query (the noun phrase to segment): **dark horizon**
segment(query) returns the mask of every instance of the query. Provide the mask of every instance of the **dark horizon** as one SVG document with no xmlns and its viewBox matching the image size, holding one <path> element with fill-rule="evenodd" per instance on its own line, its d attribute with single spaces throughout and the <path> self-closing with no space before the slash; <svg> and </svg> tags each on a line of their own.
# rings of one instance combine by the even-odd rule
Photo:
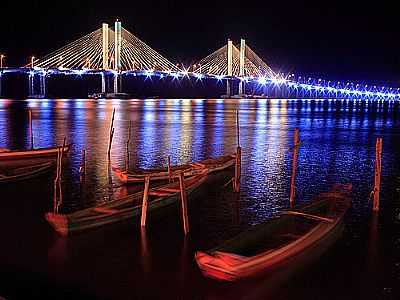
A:
<svg viewBox="0 0 400 300">
<path fill-rule="evenodd" d="M 184 1 L 148 1 L 137 3 L 120 1 L 117 5 L 106 1 L 98 1 L 90 3 L 76 3 L 72 1 L 47 4 L 42 1 L 32 1 L 24 4 L 8 1 L 2 4 L 2 17 L 0 21 L 0 32 L 1 36 L 0 53 L 4 53 L 7 57 L 5 62 L 6 66 L 20 66 L 26 64 L 30 55 L 41 57 L 74 40 L 100 27 L 102 22 L 113 23 L 117 17 L 121 20 L 124 27 L 174 63 L 183 63 L 187 65 L 201 59 L 225 44 L 228 37 L 238 42 L 241 37 L 276 71 L 291 72 L 301 75 L 334 80 L 349 80 L 395 86 L 399 86 L 400 62 L 399 58 L 400 46 L 398 39 L 399 31 L 396 25 L 396 10 L 394 5 L 368 6 L 361 3 L 324 3 L 310 0 L 306 4 L 282 2 L 266 3 L 243 2 L 239 4 L 221 1 L 217 3 L 203 1 L 199 4 L 189 4 Z"/>
</svg>

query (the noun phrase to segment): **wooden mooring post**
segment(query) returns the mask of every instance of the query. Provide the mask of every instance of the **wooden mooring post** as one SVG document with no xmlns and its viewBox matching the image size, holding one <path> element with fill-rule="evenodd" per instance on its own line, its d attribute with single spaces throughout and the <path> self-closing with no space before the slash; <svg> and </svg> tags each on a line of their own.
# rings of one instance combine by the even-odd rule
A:
<svg viewBox="0 0 400 300">
<path fill-rule="evenodd" d="M 86 150 L 84 149 L 82 149 L 81 156 L 81 163 L 79 171 L 81 176 L 84 177 L 86 176 Z"/>
<path fill-rule="evenodd" d="M 115 111 L 115 107 L 113 110 L 111 122 L 109 136 L 108 154 L 108 158 L 110 158 L 112 143 L 113 138 L 114 134 L 114 126 L 113 128 L 114 123 Z"/>
<path fill-rule="evenodd" d="M 145 179 L 144 189 L 142 205 L 141 216 L 141 227 L 145 227 L 146 225 L 148 201 L 149 190 L 150 182 L 150 176 L 146 176 Z"/>
<path fill-rule="evenodd" d="M 376 143 L 375 151 L 376 155 L 375 162 L 374 186 L 373 193 L 373 211 L 379 211 L 380 199 L 380 195 L 381 175 L 381 166 L 382 146 L 382 138 L 377 138 Z"/>
<path fill-rule="evenodd" d="M 29 120 L 29 127 L 30 143 L 31 149 L 34 149 L 34 143 L 33 128 L 32 111 L 30 108 L 28 112 Z"/>
<path fill-rule="evenodd" d="M 292 170 L 291 177 L 290 196 L 290 206 L 292 207 L 294 206 L 295 196 L 295 184 L 297 168 L 297 164 L 299 147 L 299 132 L 298 128 L 295 128 L 294 135 L 294 142 L 293 153 Z"/>
<path fill-rule="evenodd" d="M 132 121 L 129 121 L 128 134 L 127 134 L 126 151 L 126 161 L 125 170 L 128 171 L 130 158 L 129 149 L 129 147 L 131 139 L 131 133 Z"/>
<path fill-rule="evenodd" d="M 58 213 L 58 207 L 57 202 L 58 204 L 57 187 L 59 174 L 60 164 L 61 150 L 59 147 L 57 150 L 56 170 L 56 176 L 54 180 L 54 185 L 53 204 L 53 211 L 54 213 Z"/>
<path fill-rule="evenodd" d="M 61 181 L 62 171 L 63 155 L 66 142 L 66 138 L 64 137 L 63 143 L 62 147 L 58 147 L 57 152 L 56 172 L 56 176 L 54 182 L 54 197 L 53 201 L 54 203 L 53 205 L 54 213 L 58 213 L 59 208 L 62 202 L 62 196 Z"/>
<path fill-rule="evenodd" d="M 63 165 L 64 151 L 66 144 L 66 139 L 64 136 L 63 143 L 61 150 L 59 166 L 59 173 L 58 180 L 61 180 L 62 170 Z"/>
<path fill-rule="evenodd" d="M 173 181 L 172 176 L 171 166 L 170 155 L 169 155 L 167 159 L 167 168 L 168 172 L 169 182 L 172 182 Z"/>
<path fill-rule="evenodd" d="M 236 157 L 235 168 L 235 176 L 232 182 L 233 182 L 233 189 L 236 193 L 240 192 L 240 188 L 241 168 L 241 156 L 240 137 L 240 130 L 239 117 L 239 113 L 240 112 L 236 111 L 236 127 L 237 133 L 236 131 L 237 139 Z"/>
<path fill-rule="evenodd" d="M 187 209 L 187 203 L 185 186 L 184 177 L 184 172 L 181 172 L 179 175 L 179 183 L 180 191 L 181 205 L 183 222 L 184 232 L 186 236 L 189 232 L 189 225 Z"/>
</svg>

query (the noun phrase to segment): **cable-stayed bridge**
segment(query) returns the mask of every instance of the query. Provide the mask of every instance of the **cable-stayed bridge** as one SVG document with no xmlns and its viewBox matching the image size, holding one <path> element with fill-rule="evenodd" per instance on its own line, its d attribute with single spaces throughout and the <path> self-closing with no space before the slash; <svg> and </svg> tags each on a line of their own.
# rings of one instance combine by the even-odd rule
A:
<svg viewBox="0 0 400 300">
<path fill-rule="evenodd" d="M 79 39 L 53 52 L 42 58 L 33 60 L 34 67 L 46 69 L 55 69 L 110 70 L 123 71 L 136 70 L 181 71 L 176 66 L 135 36 L 121 26 L 121 22 L 117 21 L 113 29 L 109 28 L 108 24 L 103 24 L 102 28 L 90 33 Z"/>
<path fill-rule="evenodd" d="M 102 27 L 41 58 L 32 57 L 29 64 L 19 69 L 0 69 L 0 97 L 1 95 L 1 76 L 9 72 L 27 72 L 30 96 L 44 96 L 46 92 L 46 77 L 56 74 L 100 74 L 102 79 L 101 90 L 102 94 L 107 94 L 107 78 L 112 77 L 113 85 L 112 91 L 116 96 L 121 90 L 121 75 L 127 75 L 153 77 L 171 77 L 175 79 L 186 78 L 195 80 L 212 79 L 226 82 L 226 93 L 223 97 L 233 97 L 237 98 L 255 96 L 254 93 L 246 93 L 246 85 L 256 86 L 263 92 L 260 97 L 272 89 L 285 88 L 292 97 L 308 97 L 323 98 L 327 97 L 356 98 L 400 99 L 400 89 L 364 85 L 347 82 L 333 82 L 320 79 L 316 80 L 311 78 L 296 78 L 292 75 L 285 76 L 277 73 L 247 45 L 245 40 L 241 39 L 240 43 L 236 45 L 230 40 L 223 46 L 204 58 L 187 68 L 175 64 L 170 61 L 127 30 L 123 28 L 121 22 L 117 20 L 111 29 L 108 24 L 103 23 Z"/>
</svg>

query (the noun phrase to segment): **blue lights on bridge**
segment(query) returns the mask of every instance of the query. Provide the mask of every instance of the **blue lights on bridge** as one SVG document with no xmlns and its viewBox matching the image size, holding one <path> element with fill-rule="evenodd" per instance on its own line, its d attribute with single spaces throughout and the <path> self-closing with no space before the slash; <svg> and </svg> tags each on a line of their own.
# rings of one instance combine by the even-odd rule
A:
<svg viewBox="0 0 400 300">
<path fill-rule="evenodd" d="M 205 79 L 221 81 L 225 80 L 230 81 L 240 81 L 250 83 L 254 83 L 261 87 L 272 88 L 286 88 L 290 91 L 298 92 L 302 93 L 301 97 L 345 97 L 372 98 L 400 100 L 400 88 L 371 86 L 362 84 L 347 83 L 322 80 L 305 79 L 301 77 L 296 78 L 292 75 L 288 75 L 288 79 L 281 77 L 272 78 L 265 76 L 254 77 L 254 76 L 241 77 L 235 76 L 213 75 L 185 71 L 160 71 L 150 70 L 124 71 L 118 72 L 114 70 L 76 69 L 65 69 L 63 68 L 49 69 L 36 68 L 26 68 L 4 69 L 0 70 L 0 77 L 7 73 L 26 73 L 29 77 L 36 76 L 40 76 L 45 77 L 55 75 L 70 75 L 81 76 L 90 74 L 103 76 L 106 74 L 112 74 L 115 76 L 144 76 L 148 78 L 165 78 L 172 77 L 173 80 L 189 80 L 193 79 L 200 81 Z"/>
</svg>

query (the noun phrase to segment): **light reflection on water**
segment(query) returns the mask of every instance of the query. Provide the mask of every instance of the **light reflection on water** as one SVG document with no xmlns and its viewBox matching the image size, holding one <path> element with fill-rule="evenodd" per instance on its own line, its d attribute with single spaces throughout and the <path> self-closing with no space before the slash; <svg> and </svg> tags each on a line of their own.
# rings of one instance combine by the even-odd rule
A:
<svg viewBox="0 0 400 300">
<path fill-rule="evenodd" d="M 390 215 L 391 201 L 395 192 L 399 167 L 399 128 L 398 105 L 355 100 L 220 100 L 195 99 L 191 100 L 170 99 L 152 100 L 103 100 L 97 101 L 80 99 L 38 100 L 33 99 L 25 101 L 0 100 L 0 147 L 13 148 L 29 147 L 27 108 L 32 109 L 34 122 L 35 147 L 45 147 L 61 144 L 64 137 L 74 144 L 70 156 L 70 164 L 66 171 L 64 205 L 63 210 L 69 212 L 108 198 L 109 184 L 107 157 L 108 138 L 112 113 L 115 107 L 115 133 L 111 156 L 113 164 L 123 168 L 125 164 L 125 146 L 130 120 L 132 124 L 130 167 L 148 168 L 165 166 L 169 154 L 174 165 L 235 152 L 236 143 L 235 112 L 240 110 L 240 143 L 243 151 L 242 184 L 240 198 L 235 200 L 225 198 L 215 191 L 204 199 L 197 211 L 193 212 L 193 235 L 198 238 L 195 244 L 202 248 L 213 245 L 250 225 L 258 223 L 273 216 L 288 205 L 289 186 L 292 154 L 289 150 L 293 142 L 293 129 L 298 126 L 302 143 L 299 154 L 297 189 L 297 203 L 304 203 L 336 182 L 353 182 L 355 197 L 351 214 L 348 221 L 349 242 L 358 234 L 356 229 L 366 220 L 369 204 L 367 200 L 372 185 L 375 138 L 382 135 L 384 147 L 382 163 L 383 177 L 383 212 Z M 80 186 L 79 169 L 82 148 L 87 150 L 87 182 L 83 193 Z M 149 264 L 151 237 L 147 237 L 141 248 L 147 258 L 143 263 L 147 273 L 151 273 Z M 174 239 L 179 242 L 181 236 L 179 230 Z M 119 184 L 114 177 L 114 185 Z"/>
<path fill-rule="evenodd" d="M 370 181 L 374 138 L 387 126 L 393 127 L 398 120 L 387 117 L 387 112 L 382 115 L 372 115 L 368 109 L 383 110 L 385 105 L 355 100 L 307 100 L 299 101 L 282 99 L 260 100 L 187 100 L 171 99 L 139 101 L 103 100 L 97 101 L 80 99 L 72 100 L 31 99 L 24 102 L 1 100 L 0 125 L 3 132 L 0 147 L 29 146 L 29 137 L 16 135 L 9 123 L 20 123 L 19 118 L 25 118 L 21 125 L 28 125 L 23 111 L 29 107 L 33 110 L 35 147 L 44 147 L 62 143 L 64 137 L 75 145 L 71 154 L 71 165 L 74 183 L 78 182 L 77 172 L 82 149 L 88 150 L 89 166 L 88 178 L 95 177 L 99 185 L 95 189 L 102 190 L 108 183 L 106 157 L 112 110 L 116 109 L 112 155 L 112 163 L 123 167 L 125 160 L 125 145 L 128 133 L 129 120 L 132 122 L 131 167 L 147 168 L 165 166 L 168 154 L 175 165 L 234 152 L 236 140 L 235 121 L 235 110 L 240 110 L 241 135 L 240 140 L 243 151 L 243 192 L 241 198 L 247 205 L 245 214 L 251 216 L 251 223 L 257 223 L 280 210 L 286 198 L 291 156 L 289 152 L 292 142 L 293 129 L 299 126 L 301 139 L 304 144 L 300 152 L 299 162 L 298 193 L 306 198 L 336 180 L 359 180 L 361 172 Z M 26 127 L 22 132 L 28 132 Z"/>
</svg>

